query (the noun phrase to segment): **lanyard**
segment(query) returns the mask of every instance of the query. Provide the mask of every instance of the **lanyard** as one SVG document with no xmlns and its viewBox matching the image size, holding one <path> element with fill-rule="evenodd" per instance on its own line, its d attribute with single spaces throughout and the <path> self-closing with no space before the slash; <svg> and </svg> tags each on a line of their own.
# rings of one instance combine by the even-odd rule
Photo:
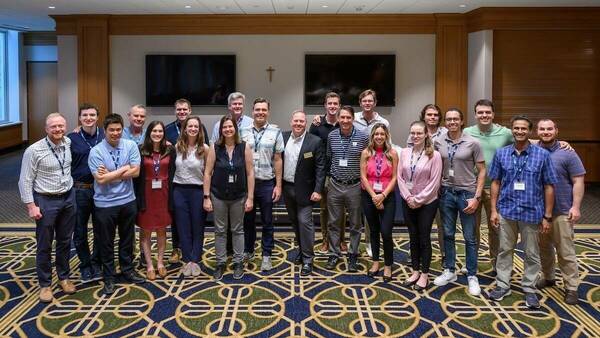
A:
<svg viewBox="0 0 600 338">
<path fill-rule="evenodd" d="M 254 142 L 254 152 L 258 152 L 258 146 L 260 145 L 262 138 L 264 135 L 266 130 L 266 126 L 261 129 L 257 134 L 257 132 L 255 128 L 251 129 L 253 130 Z M 258 138 L 257 136 L 258 134 Z"/>
<path fill-rule="evenodd" d="M 343 159 L 346 159 L 347 157 L 349 147 L 355 134 L 356 129 L 354 128 L 353 128 L 347 144 L 346 145 L 343 139 L 341 131 L 341 129 L 338 136 L 339 136 L 339 140 L 343 150 Z"/>
<path fill-rule="evenodd" d="M 84 141 L 89 147 L 90 149 L 94 147 L 93 146 L 97 145 L 99 136 L 99 131 L 97 126 L 96 129 L 96 138 L 93 145 L 90 144 L 85 137 L 82 130 L 80 130 L 79 134 Z"/>
<path fill-rule="evenodd" d="M 62 175 L 65 175 L 64 171 L 64 167 L 66 159 L 66 151 L 64 150 L 60 153 L 62 153 L 62 162 L 60 159 L 54 148 L 52 146 L 48 140 L 47 138 L 46 141 L 46 142 L 48 146 L 57 160 L 60 166 Z"/>
<path fill-rule="evenodd" d="M 381 174 L 382 176 L 383 158 L 383 153 L 377 153 L 375 156 L 375 162 L 376 166 L 375 175 L 377 179 L 378 182 L 380 182 Z"/>
<path fill-rule="evenodd" d="M 411 173 L 409 182 L 412 182 L 413 180 L 414 174 L 416 170 L 416 167 L 424 151 L 424 149 L 423 148 L 420 152 L 418 157 L 416 161 L 414 163 L 413 160 L 414 152 L 411 151 L 410 168 Z"/>
<path fill-rule="evenodd" d="M 513 165 L 516 170 L 515 178 L 517 178 L 517 181 L 521 181 L 522 173 L 523 170 L 527 162 L 529 155 L 528 153 L 525 157 L 523 161 L 518 161 L 517 156 L 513 153 L 512 155 Z"/>
<path fill-rule="evenodd" d="M 153 154 L 153 167 L 154 177 L 157 179 L 160 171 L 160 154 Z"/>
<path fill-rule="evenodd" d="M 454 168 L 453 162 L 454 158 L 455 155 L 459 147 L 464 141 L 460 141 L 459 143 L 452 143 L 451 141 L 447 140 L 448 157 L 450 162 L 450 168 Z"/>
<path fill-rule="evenodd" d="M 235 151 L 236 147 L 235 145 L 232 151 L 231 157 L 229 157 L 229 155 L 227 151 L 227 147 L 225 145 L 225 149 L 226 155 L 228 159 L 229 168 L 232 172 L 234 169 L 234 163 Z"/>
<path fill-rule="evenodd" d="M 180 133 L 180 129 L 178 123 L 178 122 L 177 120 L 175 125 L 178 137 L 179 137 Z"/>
<path fill-rule="evenodd" d="M 112 150 L 110 151 L 109 152 L 113 161 L 115 168 L 115 170 L 119 168 L 120 158 L 121 151 L 120 149 L 116 151 L 116 156 L 115 158 L 114 154 Z"/>
</svg>

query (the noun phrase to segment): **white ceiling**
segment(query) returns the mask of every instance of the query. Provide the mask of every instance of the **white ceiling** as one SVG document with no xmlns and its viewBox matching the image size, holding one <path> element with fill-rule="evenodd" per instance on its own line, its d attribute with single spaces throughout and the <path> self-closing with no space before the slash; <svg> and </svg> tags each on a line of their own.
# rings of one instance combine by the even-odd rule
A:
<svg viewBox="0 0 600 338">
<path fill-rule="evenodd" d="M 518 7 L 587 6 L 600 6 L 600 0 L 0 0 L 0 27 L 24 30 L 54 30 L 54 21 L 47 15 L 64 14 L 358 14 L 384 14 L 449 13 L 464 13 L 480 7 Z"/>
</svg>

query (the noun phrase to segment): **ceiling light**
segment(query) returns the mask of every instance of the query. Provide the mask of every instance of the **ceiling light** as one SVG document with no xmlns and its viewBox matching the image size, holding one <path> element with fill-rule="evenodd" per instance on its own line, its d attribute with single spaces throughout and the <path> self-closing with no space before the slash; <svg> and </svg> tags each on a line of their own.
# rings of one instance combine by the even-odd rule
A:
<svg viewBox="0 0 600 338">
<path fill-rule="evenodd" d="M 330 6 L 326 5 L 323 5 L 320 7 L 324 8 L 328 8 Z"/>
<path fill-rule="evenodd" d="M 55 6 L 48 6 L 49 9 L 55 9 Z"/>
<path fill-rule="evenodd" d="M 293 5 L 289 5 L 288 4 L 287 9 L 291 10 L 295 8 L 294 7 Z"/>
<path fill-rule="evenodd" d="M 226 10 L 229 8 L 226 6 L 217 6 L 216 8 L 219 10 Z"/>
<path fill-rule="evenodd" d="M 192 7 L 190 5 L 186 5 L 185 7 L 186 9 L 190 9 Z"/>
<path fill-rule="evenodd" d="M 459 4 L 459 7 L 464 8 L 467 6 L 465 4 L 461 4 L 460 6 Z"/>
</svg>

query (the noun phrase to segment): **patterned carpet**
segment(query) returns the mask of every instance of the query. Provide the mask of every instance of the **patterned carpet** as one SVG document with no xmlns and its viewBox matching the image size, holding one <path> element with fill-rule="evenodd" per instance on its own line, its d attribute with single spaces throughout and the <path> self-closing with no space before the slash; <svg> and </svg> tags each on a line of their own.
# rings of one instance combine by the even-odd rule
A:
<svg viewBox="0 0 600 338">
<path fill-rule="evenodd" d="M 286 337 L 355 337 L 359 336 L 414 337 L 454 336 L 459 337 L 529 336 L 544 337 L 600 337 L 600 226 L 577 226 L 577 245 L 582 281 L 579 292 L 580 304 L 574 307 L 563 303 L 562 289 L 558 287 L 542 290 L 542 307 L 538 310 L 527 310 L 518 286 L 523 269 L 522 258 L 515 259 L 512 295 L 498 304 L 481 297 L 471 297 L 466 292 L 466 277 L 462 274 L 456 282 L 443 287 L 431 287 L 423 294 L 401 287 L 399 282 L 408 276 L 409 269 L 403 265 L 394 264 L 394 279 L 390 284 L 366 277 L 367 256 L 361 258 L 361 272 L 353 274 L 345 272 L 345 263 L 340 263 L 336 272 L 324 271 L 325 256 L 318 255 L 313 276 L 299 277 L 299 268 L 290 262 L 296 251 L 291 248 L 293 241 L 290 233 L 276 233 L 276 248 L 274 252 L 274 270 L 266 275 L 256 271 L 259 258 L 249 266 L 253 272 L 247 272 L 241 281 L 234 281 L 228 273 L 221 282 L 214 282 L 211 277 L 214 261 L 213 237 L 207 238 L 204 261 L 208 262 L 200 278 L 185 278 L 179 274 L 177 266 L 171 266 L 169 278 L 139 285 L 120 284 L 117 292 L 108 298 L 100 293 L 101 283 L 78 285 L 78 292 L 71 296 L 56 291 L 54 302 L 48 305 L 37 303 L 38 289 L 34 270 L 35 242 L 32 233 L 0 228 L 0 336 L 21 337 L 59 336 L 164 337 L 213 336 Z M 408 253 L 408 241 L 405 232 L 395 234 L 396 263 Z M 480 259 L 480 282 L 485 288 L 493 281 L 489 261 L 485 256 Z M 440 274 L 439 257 L 436 241 L 432 275 Z M 74 279 L 78 279 L 77 258 L 71 260 Z M 458 256 L 464 261 L 462 245 Z"/>
</svg>

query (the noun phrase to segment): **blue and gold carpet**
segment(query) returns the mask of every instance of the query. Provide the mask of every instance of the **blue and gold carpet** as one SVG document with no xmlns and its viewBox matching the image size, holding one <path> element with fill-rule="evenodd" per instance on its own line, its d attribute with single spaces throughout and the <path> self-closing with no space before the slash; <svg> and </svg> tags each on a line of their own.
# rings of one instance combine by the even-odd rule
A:
<svg viewBox="0 0 600 338">
<path fill-rule="evenodd" d="M 168 278 L 140 285 L 120 284 L 117 292 L 109 297 L 100 294 L 102 283 L 78 284 L 78 293 L 67 296 L 55 288 L 55 301 L 49 305 L 38 303 L 38 290 L 34 266 L 35 254 L 35 241 L 31 234 L 3 228 L 0 237 L 0 336 L 18 337 L 65 336 L 155 337 L 218 336 L 283 337 L 398 337 L 402 336 L 427 337 L 447 336 L 466 337 L 525 336 L 546 337 L 600 337 L 600 226 L 578 226 L 576 241 L 582 281 L 579 292 L 580 305 L 571 306 L 564 304 L 561 286 L 545 289 L 541 293 L 542 308 L 532 311 L 525 307 L 519 285 L 524 265 L 520 257 L 515 259 L 512 295 L 498 304 L 481 297 L 470 297 L 466 291 L 466 276 L 461 275 L 456 282 L 443 287 L 432 286 L 422 293 L 399 286 L 411 270 L 404 265 L 394 264 L 394 279 L 390 284 L 367 277 L 365 272 L 369 259 L 361 256 L 361 272 L 352 274 L 345 272 L 345 263 L 338 264 L 338 271 L 332 272 L 323 269 L 327 258 L 322 255 L 317 256 L 315 273 L 309 277 L 299 277 L 299 267 L 290 263 L 296 252 L 292 247 L 293 237 L 288 233 L 276 233 L 276 247 L 273 258 L 274 269 L 265 275 L 258 271 L 259 257 L 252 264 L 242 280 L 234 281 L 229 272 L 221 282 L 214 282 L 211 276 L 214 263 L 213 237 L 206 239 L 203 274 L 196 278 L 185 278 L 178 273 L 178 266 L 171 266 Z M 480 260 L 480 284 L 485 288 L 492 284 L 491 268 L 486 255 L 482 254 Z M 396 261 L 408 253 L 408 240 L 405 233 L 395 234 Z M 433 241 L 435 245 L 431 279 L 440 273 L 438 245 Z M 77 257 L 71 259 L 73 279 L 78 280 Z M 464 262 L 464 251 L 459 250 L 459 258 Z"/>
</svg>

